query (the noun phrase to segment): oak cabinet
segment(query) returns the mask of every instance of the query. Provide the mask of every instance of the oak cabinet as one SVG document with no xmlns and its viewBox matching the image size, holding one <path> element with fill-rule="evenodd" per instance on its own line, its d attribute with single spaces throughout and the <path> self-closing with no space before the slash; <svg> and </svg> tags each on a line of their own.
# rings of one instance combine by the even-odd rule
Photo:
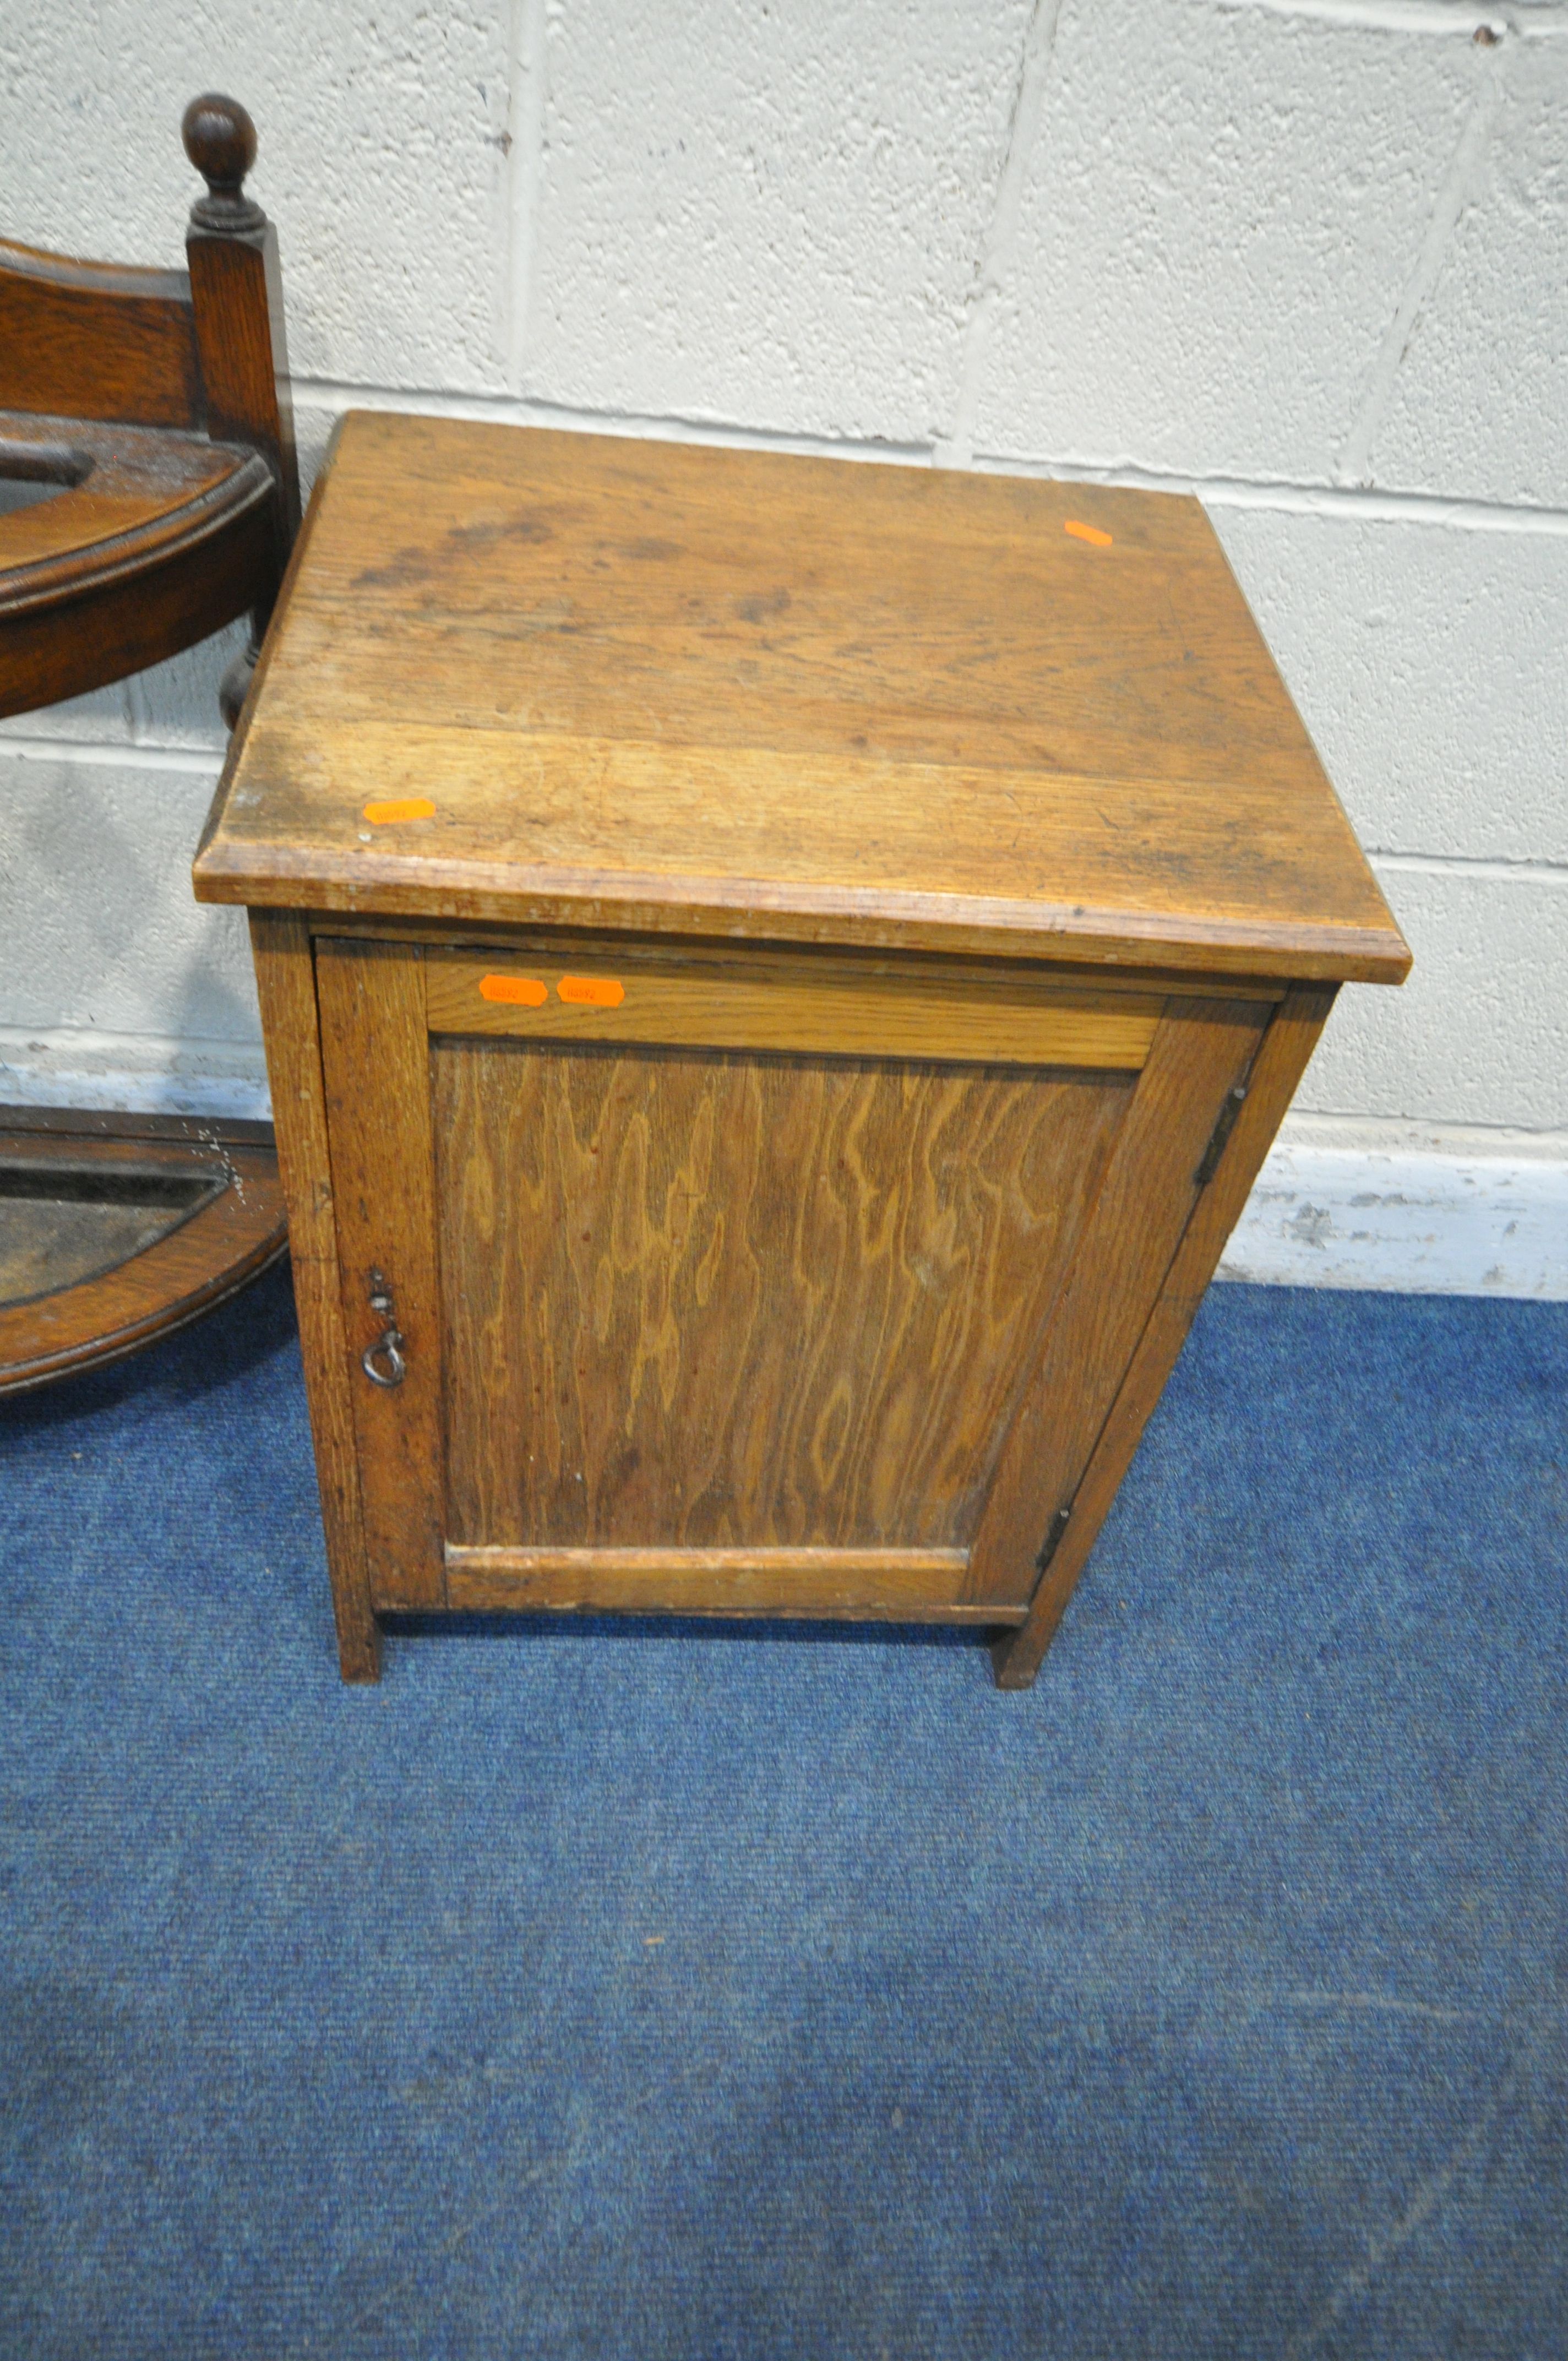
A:
<svg viewBox="0 0 1568 2361">
<path fill-rule="evenodd" d="M 197 893 L 250 907 L 344 1673 L 373 1676 L 383 1612 L 582 1609 L 961 1621 L 995 1630 L 998 1679 L 1031 1680 L 1341 981 L 1398 981 L 1409 956 L 1196 502 L 1158 496 L 383 417 L 350 417 L 328 462 L 196 865 Z"/>
</svg>

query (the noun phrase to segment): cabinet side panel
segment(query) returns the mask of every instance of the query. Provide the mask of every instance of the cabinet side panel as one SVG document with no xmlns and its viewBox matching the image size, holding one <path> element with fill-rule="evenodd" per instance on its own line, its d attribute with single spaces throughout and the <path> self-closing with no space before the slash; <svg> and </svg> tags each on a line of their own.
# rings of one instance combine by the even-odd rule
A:
<svg viewBox="0 0 1568 2361">
<path fill-rule="evenodd" d="M 1025 1687 L 1034 1679 L 1149 1418 L 1174 1366 L 1200 1303 L 1321 1031 L 1336 994 L 1331 986 L 1301 988 L 1288 994 L 1271 1021 L 1251 1072 L 1245 1103 L 1209 1184 L 1200 1196 L 1155 1307 L 1072 1501 L 1070 1517 L 1036 1590 L 1024 1628 L 997 1643 L 993 1659 L 1000 1686 Z"/>
<path fill-rule="evenodd" d="M 424 1609 L 444 1607 L 441 1331 L 434 1243 L 433 1163 L 421 950 L 402 944 L 324 941 L 316 946 L 317 988 L 341 1273 L 346 1367 L 359 1450 L 367 1563 L 372 1597 L 381 1609 Z M 394 1386 L 378 1385 L 367 1372 L 363 1356 L 391 1326 L 398 1331 L 403 1374 Z M 383 1350 L 373 1364 L 385 1376 L 396 1366 Z M 389 1311 L 378 1311 L 369 1300 L 378 1291 L 390 1298 Z"/>
<path fill-rule="evenodd" d="M 1036 1584 L 1036 1561 L 1053 1520 L 1072 1497 L 1174 1257 L 1198 1193 L 1198 1171 L 1228 1093 L 1246 1076 L 1269 1012 L 1266 1004 L 1175 1001 L 1157 1031 L 1080 1252 L 1046 1336 L 1043 1352 L 1002 1452 L 971 1549 L 969 1596 L 1016 1604 L 1027 1602 Z"/>
<path fill-rule="evenodd" d="M 450 1537 L 459 1546 L 964 1548 L 1020 1384 L 1096 1194 L 1134 1086 L 1130 1076 L 444 1038 L 432 1045 L 447 1368 Z"/>
<path fill-rule="evenodd" d="M 289 1213 L 289 1236 L 306 1386 L 343 1675 L 346 1680 L 374 1680 L 379 1674 L 379 1641 L 367 1579 L 357 1458 L 343 1321 L 312 948 L 304 920 L 292 913 L 254 912 L 249 924 L 264 1031 L 279 1164 Z"/>
</svg>

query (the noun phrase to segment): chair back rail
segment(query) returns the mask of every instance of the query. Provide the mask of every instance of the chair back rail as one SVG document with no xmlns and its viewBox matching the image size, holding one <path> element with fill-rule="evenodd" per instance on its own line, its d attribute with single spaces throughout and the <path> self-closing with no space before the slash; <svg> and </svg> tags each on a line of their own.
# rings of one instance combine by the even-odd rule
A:
<svg viewBox="0 0 1568 2361">
<path fill-rule="evenodd" d="M 0 408 L 191 431 L 205 425 L 205 403 L 191 280 L 185 272 L 80 261 L 0 239 Z"/>
</svg>

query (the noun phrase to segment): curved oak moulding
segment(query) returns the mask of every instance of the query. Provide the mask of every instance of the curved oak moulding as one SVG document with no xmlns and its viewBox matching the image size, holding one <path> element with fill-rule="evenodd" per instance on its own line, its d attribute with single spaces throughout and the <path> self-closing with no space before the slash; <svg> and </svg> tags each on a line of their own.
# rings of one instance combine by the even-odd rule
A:
<svg viewBox="0 0 1568 2361">
<path fill-rule="evenodd" d="M 123 1358 L 204 1313 L 253 1280 L 287 1248 L 286 1216 L 269 1126 L 261 1124 L 0 1108 L 0 1395 L 28 1390 L 94 1364 Z"/>
<path fill-rule="evenodd" d="M 264 598 L 275 575 L 275 485 L 266 461 L 255 451 L 159 429 L 0 409 L 0 715 L 7 716 L 98 686 L 175 653 L 251 609 Z"/>
</svg>

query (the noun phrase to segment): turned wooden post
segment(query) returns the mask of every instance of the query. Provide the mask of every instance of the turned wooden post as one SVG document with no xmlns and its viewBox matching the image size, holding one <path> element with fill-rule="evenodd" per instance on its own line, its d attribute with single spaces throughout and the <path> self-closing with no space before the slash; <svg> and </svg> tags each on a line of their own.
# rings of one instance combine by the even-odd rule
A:
<svg viewBox="0 0 1568 2361">
<path fill-rule="evenodd" d="M 247 692 L 301 514 L 276 233 L 262 209 L 244 193 L 243 184 L 258 153 L 256 127 L 245 108 L 226 96 L 209 93 L 194 99 L 183 114 L 182 136 L 187 156 L 205 180 L 208 191 L 192 204 L 186 243 L 198 350 L 204 390 L 206 430 L 213 440 L 250 445 L 266 456 L 277 484 L 276 566 L 268 598 L 252 611 L 249 644 L 225 676 L 219 704 L 232 730 Z"/>
</svg>

